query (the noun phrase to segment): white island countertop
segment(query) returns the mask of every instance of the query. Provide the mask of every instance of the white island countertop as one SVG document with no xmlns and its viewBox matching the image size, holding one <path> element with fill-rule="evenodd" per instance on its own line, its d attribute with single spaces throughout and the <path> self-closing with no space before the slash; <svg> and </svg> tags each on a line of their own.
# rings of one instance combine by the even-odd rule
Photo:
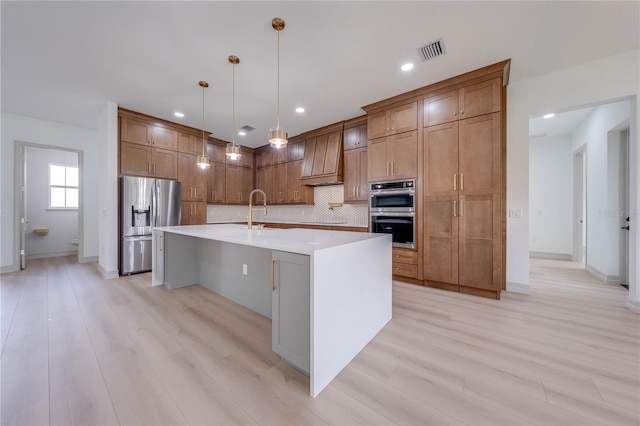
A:
<svg viewBox="0 0 640 426">
<path fill-rule="evenodd" d="M 157 227 L 157 230 L 188 236 L 251 246 L 284 251 L 301 254 L 310 255 L 317 251 L 375 238 L 388 238 L 387 234 L 375 234 L 359 232 L 332 231 L 298 228 L 281 229 L 267 228 L 259 229 L 256 225 L 249 231 L 246 225 L 238 224 L 211 224 L 207 225 L 200 225 Z"/>
</svg>

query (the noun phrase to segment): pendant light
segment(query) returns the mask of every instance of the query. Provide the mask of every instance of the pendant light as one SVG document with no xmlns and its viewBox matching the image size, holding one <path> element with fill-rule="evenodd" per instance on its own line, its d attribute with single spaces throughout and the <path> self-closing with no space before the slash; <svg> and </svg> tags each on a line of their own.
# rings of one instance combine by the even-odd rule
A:
<svg viewBox="0 0 640 426">
<path fill-rule="evenodd" d="M 233 72 L 232 73 L 232 124 L 233 128 L 232 137 L 232 143 L 226 145 L 226 155 L 228 159 L 233 161 L 238 160 L 241 156 L 241 147 L 235 144 L 235 135 L 236 131 L 235 122 L 235 67 L 240 61 L 238 57 L 234 55 L 232 55 L 227 58 L 232 65 Z"/>
<path fill-rule="evenodd" d="M 276 128 L 271 128 L 269 132 L 269 142 L 272 147 L 279 148 L 286 146 L 288 136 L 286 131 L 280 128 L 279 116 L 280 114 L 280 92 L 279 88 L 280 80 L 279 74 L 280 66 L 280 51 L 279 34 L 285 27 L 285 22 L 280 18 L 274 18 L 272 21 L 272 27 L 278 32 L 277 53 L 277 119 Z"/>
<path fill-rule="evenodd" d="M 209 159 L 206 155 L 206 143 L 204 125 L 205 127 L 205 100 L 204 89 L 210 85 L 205 81 L 199 81 L 198 85 L 202 87 L 202 155 L 197 157 L 196 163 L 197 167 L 202 169 L 206 169 L 210 167 Z"/>
</svg>

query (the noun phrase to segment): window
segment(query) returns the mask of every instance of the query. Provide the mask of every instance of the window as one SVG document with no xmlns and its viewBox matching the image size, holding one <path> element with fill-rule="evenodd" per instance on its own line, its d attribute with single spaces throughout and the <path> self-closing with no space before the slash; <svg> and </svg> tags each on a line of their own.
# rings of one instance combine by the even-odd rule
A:
<svg viewBox="0 0 640 426">
<path fill-rule="evenodd" d="M 78 209 L 78 167 L 73 167 L 49 164 L 49 184 L 50 190 L 49 207 L 53 209 Z"/>
</svg>

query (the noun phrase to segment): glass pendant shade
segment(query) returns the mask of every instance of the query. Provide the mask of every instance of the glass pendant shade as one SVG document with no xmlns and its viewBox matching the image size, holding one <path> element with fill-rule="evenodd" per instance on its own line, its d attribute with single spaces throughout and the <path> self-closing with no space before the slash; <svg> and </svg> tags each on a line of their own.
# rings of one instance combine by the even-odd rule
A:
<svg viewBox="0 0 640 426">
<path fill-rule="evenodd" d="M 278 128 L 272 128 L 269 132 L 269 140 L 270 146 L 277 148 L 281 148 L 287 145 L 287 140 L 288 136 L 286 131 L 282 129 Z"/>
<path fill-rule="evenodd" d="M 226 156 L 231 160 L 236 160 L 241 158 L 241 147 L 232 143 L 228 143 L 226 147 Z"/>
<path fill-rule="evenodd" d="M 201 169 L 206 169 L 210 167 L 210 163 L 209 158 L 203 155 L 199 155 L 197 158 L 196 165 Z"/>
</svg>

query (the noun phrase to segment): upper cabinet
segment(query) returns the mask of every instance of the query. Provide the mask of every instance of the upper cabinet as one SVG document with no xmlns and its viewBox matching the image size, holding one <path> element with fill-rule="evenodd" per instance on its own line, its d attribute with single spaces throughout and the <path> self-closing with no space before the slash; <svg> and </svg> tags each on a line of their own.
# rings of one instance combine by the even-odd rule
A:
<svg viewBox="0 0 640 426">
<path fill-rule="evenodd" d="M 178 143 L 178 132 L 169 128 L 163 127 L 157 125 L 123 117 L 121 120 L 121 126 L 120 131 L 121 137 L 121 141 L 145 145 L 151 145 L 157 148 L 166 149 L 176 151 Z"/>
<path fill-rule="evenodd" d="M 501 107 L 501 101 L 502 85 L 501 78 L 495 78 L 490 80 L 475 84 L 463 87 L 459 89 L 429 96 L 425 98 L 423 102 L 424 126 L 426 127 L 473 117 L 500 111 Z"/>
<path fill-rule="evenodd" d="M 369 140 L 405 132 L 417 129 L 417 102 L 410 102 L 410 103 L 369 115 L 368 120 L 368 138 Z"/>
<path fill-rule="evenodd" d="M 342 130 L 308 139 L 305 142 L 304 156 L 301 179 L 303 183 L 312 185 L 317 184 L 337 182 L 342 181 L 343 174 L 342 135 Z"/>
<path fill-rule="evenodd" d="M 390 180 L 416 178 L 418 170 L 418 149 L 417 130 L 396 135 L 370 140 L 368 150 L 368 180 L 372 182 Z"/>
<path fill-rule="evenodd" d="M 356 127 L 346 128 L 344 130 L 344 149 L 345 151 L 358 148 L 367 147 L 367 124 L 363 124 Z"/>
</svg>

